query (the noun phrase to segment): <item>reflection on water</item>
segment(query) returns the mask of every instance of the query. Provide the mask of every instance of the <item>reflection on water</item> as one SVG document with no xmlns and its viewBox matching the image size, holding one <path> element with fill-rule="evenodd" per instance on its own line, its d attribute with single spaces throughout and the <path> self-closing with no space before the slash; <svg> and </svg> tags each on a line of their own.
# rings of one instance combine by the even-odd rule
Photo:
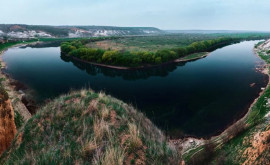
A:
<svg viewBox="0 0 270 165">
<path fill-rule="evenodd" d="M 183 63 L 165 65 L 161 67 L 154 67 L 145 69 L 127 70 L 120 70 L 97 66 L 91 64 L 78 61 L 64 55 L 61 55 L 61 59 L 66 62 L 71 62 L 78 68 L 82 70 L 87 72 L 89 75 L 93 75 L 93 76 L 98 74 L 101 73 L 106 76 L 113 77 L 121 77 L 125 80 L 131 80 L 146 79 L 152 76 L 166 77 L 169 73 L 174 71 L 179 66 L 184 66 L 186 62 L 181 62 Z"/>
<path fill-rule="evenodd" d="M 180 136 L 184 134 L 199 136 L 209 136 L 219 132 L 246 112 L 250 104 L 258 95 L 262 87 L 266 86 L 267 80 L 267 76 L 255 71 L 256 64 L 263 62 L 259 58 L 254 55 L 252 50 L 256 41 L 248 41 L 237 44 L 228 46 L 215 51 L 205 58 L 194 61 L 175 64 L 152 68 L 135 70 L 119 70 L 106 68 L 92 65 L 72 60 L 64 56 L 60 56 L 60 47 L 51 47 L 29 48 L 31 47 L 9 49 L 4 55 L 3 59 L 6 63 L 8 67 L 6 72 L 16 79 L 23 83 L 36 92 L 35 96 L 37 100 L 42 103 L 46 99 L 56 97 L 61 94 L 66 93 L 72 89 L 91 88 L 96 91 L 104 91 L 109 94 L 135 106 L 144 113 L 156 124 L 172 136 Z"/>
</svg>

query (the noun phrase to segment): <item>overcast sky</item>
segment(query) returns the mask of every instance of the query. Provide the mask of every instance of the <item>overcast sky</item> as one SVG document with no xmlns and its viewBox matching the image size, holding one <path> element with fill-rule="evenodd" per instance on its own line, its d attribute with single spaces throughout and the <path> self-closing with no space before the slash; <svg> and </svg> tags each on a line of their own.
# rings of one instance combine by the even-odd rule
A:
<svg viewBox="0 0 270 165">
<path fill-rule="evenodd" d="M 161 29 L 172 30 L 185 30 L 189 29 L 214 30 L 259 30 L 270 31 L 270 0 L 0 0 L 0 23 L 11 24 L 15 23 L 26 24 L 51 25 L 98 25 L 121 26 L 146 26 L 157 27 Z"/>
</svg>

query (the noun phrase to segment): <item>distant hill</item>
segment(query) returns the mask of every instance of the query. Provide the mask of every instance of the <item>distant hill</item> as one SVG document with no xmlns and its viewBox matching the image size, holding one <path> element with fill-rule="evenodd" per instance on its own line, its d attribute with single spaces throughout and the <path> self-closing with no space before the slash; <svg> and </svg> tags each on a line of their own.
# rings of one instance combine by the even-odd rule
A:
<svg viewBox="0 0 270 165">
<path fill-rule="evenodd" d="M 164 30 L 168 33 L 181 33 L 181 34 L 185 33 L 200 34 L 211 34 L 224 33 L 222 34 L 226 33 L 224 34 L 228 33 L 226 34 L 242 33 L 269 33 L 269 30 L 268 32 L 266 31 L 256 31 L 240 30 Z"/>
<path fill-rule="evenodd" d="M 88 37 L 111 36 L 118 36 L 139 35 L 143 35 L 160 34 L 165 33 L 165 32 L 157 28 L 151 27 L 124 27 L 102 26 L 57 26 L 37 25 L 33 25 L 13 24 L 0 24 L 0 36 L 6 36 L 10 38 L 23 38 L 46 37 L 67 37 L 71 38 L 82 37 Z"/>
</svg>

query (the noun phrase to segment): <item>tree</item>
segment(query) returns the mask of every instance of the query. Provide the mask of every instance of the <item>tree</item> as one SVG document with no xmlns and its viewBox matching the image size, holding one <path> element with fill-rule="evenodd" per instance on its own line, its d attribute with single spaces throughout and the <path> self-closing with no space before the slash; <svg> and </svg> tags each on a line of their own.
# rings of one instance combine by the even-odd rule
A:
<svg viewBox="0 0 270 165">
<path fill-rule="evenodd" d="M 102 57 L 102 61 L 107 64 L 117 64 L 119 60 L 120 53 L 117 51 L 106 51 L 103 55 Z"/>
</svg>

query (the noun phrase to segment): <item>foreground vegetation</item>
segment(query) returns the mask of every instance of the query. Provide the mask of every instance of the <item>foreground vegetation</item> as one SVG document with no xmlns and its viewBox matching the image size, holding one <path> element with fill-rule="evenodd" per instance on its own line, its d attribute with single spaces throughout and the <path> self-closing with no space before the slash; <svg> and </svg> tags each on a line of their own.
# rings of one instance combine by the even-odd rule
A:
<svg viewBox="0 0 270 165">
<path fill-rule="evenodd" d="M 112 38 L 108 39 L 100 38 L 85 40 L 78 40 L 70 42 L 63 42 L 61 45 L 61 50 L 63 54 L 82 60 L 90 62 L 114 66 L 136 67 L 143 66 L 156 65 L 172 61 L 176 59 L 182 58 L 192 54 L 197 53 L 205 52 L 214 50 L 225 45 L 226 45 L 244 40 L 256 39 L 265 37 L 265 35 L 260 36 L 254 35 L 247 35 L 221 37 L 217 36 L 213 37 L 205 37 L 212 39 L 203 40 L 200 38 L 196 40 L 196 38 L 189 39 L 178 38 L 177 42 L 182 40 L 178 47 L 174 45 L 172 41 L 176 41 L 177 36 L 171 35 L 172 38 L 167 44 L 171 45 L 172 43 L 173 47 L 167 48 L 169 46 L 162 46 L 156 51 L 141 50 L 125 49 L 129 42 L 133 43 L 138 37 L 128 37 Z M 156 38 L 157 40 L 148 39 L 152 37 L 144 37 L 145 41 L 144 43 L 146 48 L 148 44 L 151 48 L 151 44 L 148 43 L 154 43 L 161 42 L 161 45 L 165 43 L 160 38 Z M 112 47 L 104 46 L 104 42 L 108 42 L 106 44 L 115 42 L 116 44 L 111 44 Z M 126 43 L 121 46 L 116 42 L 119 42 Z M 163 36 L 165 41 L 166 36 Z"/>
<path fill-rule="evenodd" d="M 97 94 L 92 91 L 83 90 L 78 92 L 73 92 L 68 95 L 64 95 L 56 99 L 40 109 L 37 114 L 28 121 L 17 134 L 9 150 L 3 153 L 0 159 L 0 164 L 95 164 L 110 165 L 127 164 L 179 164 L 181 160 L 179 154 L 174 147 L 169 145 L 161 131 L 154 126 L 150 121 L 132 107 L 114 98 L 107 96 L 102 93 Z"/>
</svg>

